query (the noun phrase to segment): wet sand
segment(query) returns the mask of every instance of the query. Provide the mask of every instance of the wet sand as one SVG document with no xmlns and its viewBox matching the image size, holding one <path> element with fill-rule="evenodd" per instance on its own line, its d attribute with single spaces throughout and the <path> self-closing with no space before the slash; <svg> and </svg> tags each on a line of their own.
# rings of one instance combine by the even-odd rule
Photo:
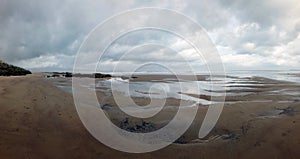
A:
<svg viewBox="0 0 300 159">
<path fill-rule="evenodd" d="M 143 154 L 132 154 L 120 152 L 109 148 L 99 142 L 91 136 L 83 126 L 76 112 L 71 94 L 54 86 L 53 81 L 49 80 L 45 80 L 42 74 L 35 74 L 23 77 L 0 77 L 0 158 L 6 158 L 10 159 L 21 158 L 29 158 L 33 159 L 48 158 L 137 158 L 238 158 L 300 158 L 300 153 L 299 149 L 300 143 L 300 105 L 298 92 L 300 92 L 300 86 L 297 84 L 257 77 L 250 80 L 259 83 L 265 84 L 262 86 L 254 86 L 253 90 L 230 90 L 229 92 L 237 93 L 248 91 L 252 94 L 227 97 L 225 107 L 217 124 L 213 131 L 204 139 L 197 139 L 197 134 L 202 120 L 207 109 L 207 106 L 200 106 L 198 112 L 196 120 L 188 131 L 175 143 L 159 151 Z M 116 116 L 111 109 L 115 107 L 113 100 L 107 100 L 111 103 L 102 103 L 109 106 L 107 114 L 118 126 L 125 116 Z M 172 116 L 176 109 L 167 110 L 161 114 L 161 118 L 151 119 L 146 122 L 152 122 L 159 125 L 164 123 L 155 123 L 161 121 L 168 121 L 162 119 Z M 177 101 L 173 99 L 169 99 L 170 104 L 176 105 Z M 137 102 L 143 103 L 143 99 L 136 98 Z"/>
</svg>

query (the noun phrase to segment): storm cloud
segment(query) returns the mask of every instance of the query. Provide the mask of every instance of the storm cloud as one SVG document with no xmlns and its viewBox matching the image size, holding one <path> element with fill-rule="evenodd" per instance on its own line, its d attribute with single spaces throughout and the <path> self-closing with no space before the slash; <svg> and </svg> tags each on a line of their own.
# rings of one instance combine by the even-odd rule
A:
<svg viewBox="0 0 300 159">
<path fill-rule="evenodd" d="M 129 0 L 125 1 L 109 0 L 93 1 L 67 0 L 63 1 L 55 0 L 51 1 L 29 0 L 25 1 L 11 0 L 1 0 L 0 5 L 0 58 L 10 63 L 36 71 L 71 71 L 78 49 L 90 31 L 106 19 L 123 11 L 143 7 L 158 7 L 172 9 L 189 16 L 200 24 L 206 31 L 216 46 L 225 65 L 226 69 L 300 69 L 300 5 L 297 0 L 289 0 L 285 1 L 277 0 L 262 1 L 256 0 L 249 1 L 245 0 L 222 0 L 212 1 L 206 0 L 202 1 L 184 0 L 157 0 L 153 1 L 143 0 Z M 107 55 L 100 61 L 103 67 L 110 68 L 118 61 L 120 56 L 131 48 L 149 41 L 163 42 L 178 49 L 176 52 L 158 47 L 149 46 L 142 49 L 138 49 L 123 61 L 124 69 L 128 65 L 137 64 L 148 59 L 173 64 L 176 69 L 183 65 L 180 61 L 184 56 L 198 67 L 203 67 L 203 62 L 199 61 L 194 50 L 184 44 L 180 39 L 161 33 L 152 33 L 147 32 L 129 35 L 125 40 L 119 40 L 109 49 Z"/>
</svg>

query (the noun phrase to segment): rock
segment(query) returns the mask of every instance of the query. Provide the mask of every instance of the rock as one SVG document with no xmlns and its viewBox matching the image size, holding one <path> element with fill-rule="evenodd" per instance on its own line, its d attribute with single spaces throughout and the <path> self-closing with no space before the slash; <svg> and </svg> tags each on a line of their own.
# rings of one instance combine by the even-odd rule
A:
<svg viewBox="0 0 300 159">
<path fill-rule="evenodd" d="M 131 124 L 128 118 L 126 118 L 120 122 L 120 128 L 121 128 L 130 132 L 140 133 L 144 133 L 151 132 L 157 130 L 157 128 L 155 124 L 146 122 L 142 120 L 141 121 L 140 123 L 135 124 Z"/>
<path fill-rule="evenodd" d="M 126 118 L 120 122 L 120 127 L 121 129 L 125 129 L 128 125 L 129 123 L 128 118 Z"/>
</svg>

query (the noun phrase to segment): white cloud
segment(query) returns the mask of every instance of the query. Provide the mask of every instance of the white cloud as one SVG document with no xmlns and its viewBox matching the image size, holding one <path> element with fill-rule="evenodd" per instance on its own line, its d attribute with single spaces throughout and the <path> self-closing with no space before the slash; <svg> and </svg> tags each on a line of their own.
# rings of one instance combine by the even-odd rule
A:
<svg viewBox="0 0 300 159">
<path fill-rule="evenodd" d="M 15 63 L 12 63 L 18 66 L 30 69 L 35 71 L 51 71 L 51 69 L 62 71 L 70 70 L 72 67 L 74 59 L 74 57 L 73 55 L 69 56 L 65 55 L 51 55 L 47 54 L 49 55 L 44 55 L 37 57 L 32 58 L 24 60 L 21 60 Z M 67 64 L 67 68 L 66 66 Z"/>
</svg>

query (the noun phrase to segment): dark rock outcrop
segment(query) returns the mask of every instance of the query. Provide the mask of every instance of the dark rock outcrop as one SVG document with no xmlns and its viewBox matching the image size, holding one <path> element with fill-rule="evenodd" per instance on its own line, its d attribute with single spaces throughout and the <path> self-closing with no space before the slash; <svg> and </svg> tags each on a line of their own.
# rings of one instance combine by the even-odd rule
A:
<svg viewBox="0 0 300 159">
<path fill-rule="evenodd" d="M 126 119 L 123 119 L 120 123 L 119 127 L 124 130 L 131 132 L 140 133 L 146 133 L 154 131 L 156 131 L 158 128 L 155 124 L 147 122 L 146 122 L 143 120 L 141 120 L 141 121 L 137 123 L 132 123 L 128 118 L 124 118 Z"/>
</svg>

